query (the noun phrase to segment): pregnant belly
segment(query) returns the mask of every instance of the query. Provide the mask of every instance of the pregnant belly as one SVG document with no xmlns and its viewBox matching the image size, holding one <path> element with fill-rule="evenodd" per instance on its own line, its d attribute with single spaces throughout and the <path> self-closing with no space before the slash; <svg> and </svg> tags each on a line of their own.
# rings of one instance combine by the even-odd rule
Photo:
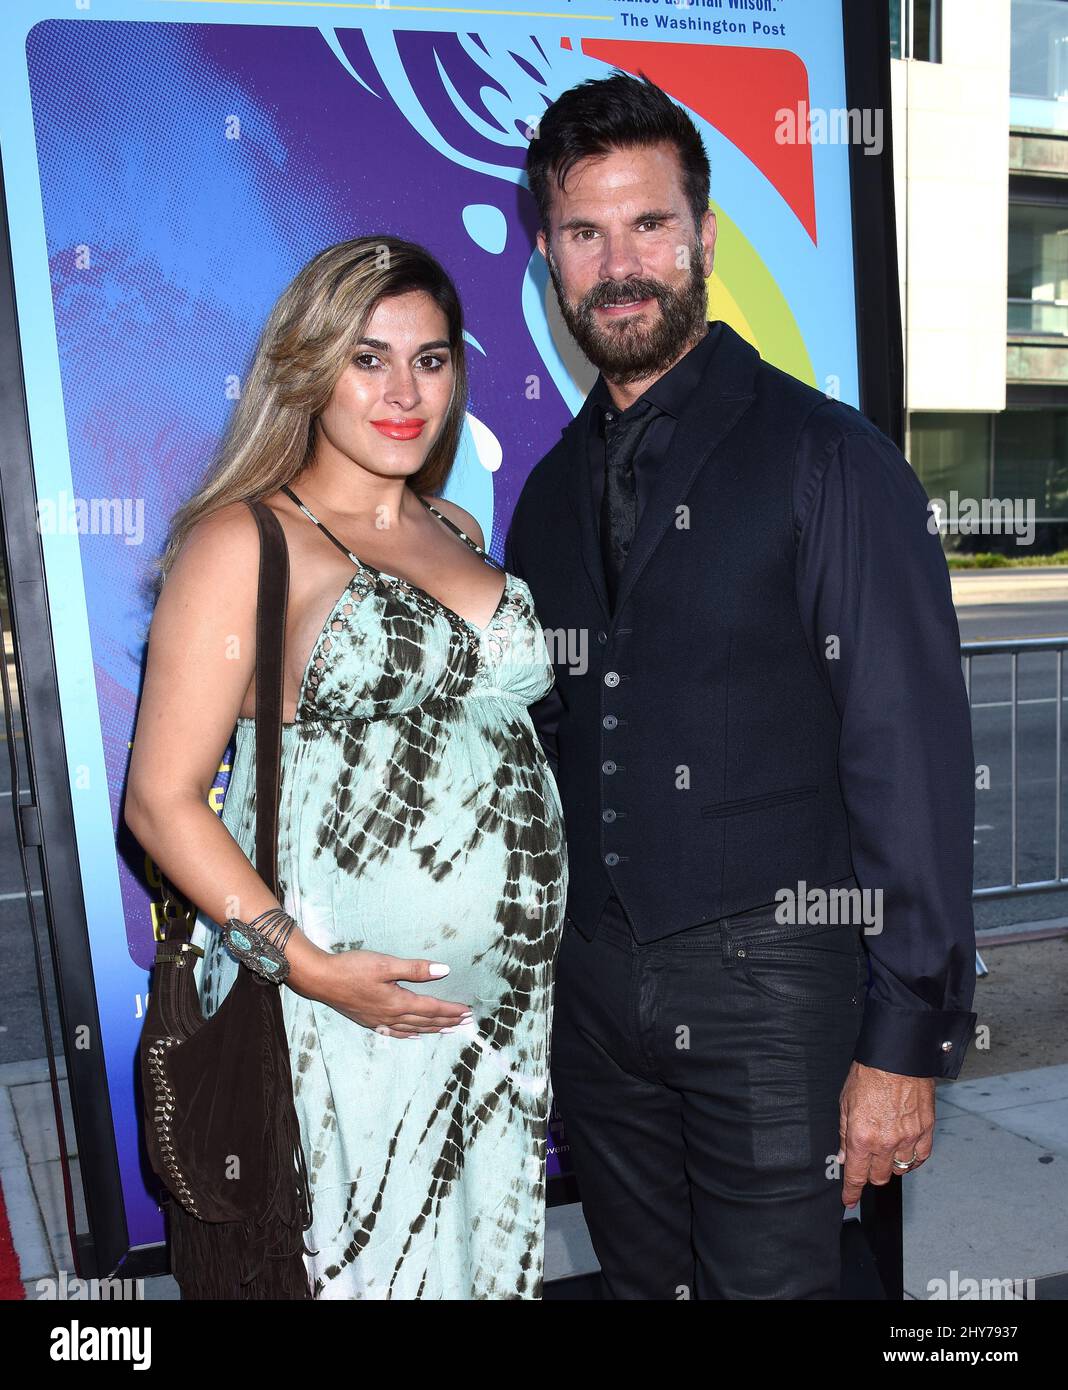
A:
<svg viewBox="0 0 1068 1390">
<path fill-rule="evenodd" d="M 357 872 L 332 871 L 330 939 L 318 943 L 333 952 L 363 948 L 403 958 L 438 962 L 450 968 L 441 980 L 402 983 L 408 990 L 470 1005 L 477 1015 L 498 1006 L 529 1007 L 533 999 L 542 1002 L 559 942 L 567 883 L 566 847 L 558 793 L 550 770 L 541 755 L 519 749 L 489 778 L 452 779 L 446 792 L 435 793 L 431 781 L 417 826 L 398 846 L 372 858 L 361 856 Z"/>
</svg>

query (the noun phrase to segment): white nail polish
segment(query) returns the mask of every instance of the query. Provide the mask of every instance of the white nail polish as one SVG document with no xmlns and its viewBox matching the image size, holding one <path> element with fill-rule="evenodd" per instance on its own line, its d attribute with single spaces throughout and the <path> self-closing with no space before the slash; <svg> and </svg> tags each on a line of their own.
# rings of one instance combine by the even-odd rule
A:
<svg viewBox="0 0 1068 1390">
<path fill-rule="evenodd" d="M 428 968 L 428 974 L 433 978 L 440 978 L 448 974 L 450 970 L 449 965 L 438 963 L 431 963 Z"/>
</svg>

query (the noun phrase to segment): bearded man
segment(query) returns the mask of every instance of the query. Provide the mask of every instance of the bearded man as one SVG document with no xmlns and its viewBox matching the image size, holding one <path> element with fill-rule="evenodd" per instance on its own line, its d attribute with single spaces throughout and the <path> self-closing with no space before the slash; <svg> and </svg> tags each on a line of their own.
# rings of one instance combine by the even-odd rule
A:
<svg viewBox="0 0 1068 1390">
<path fill-rule="evenodd" d="M 607 1298 L 818 1299 L 839 1297 L 842 1207 L 931 1156 L 936 1078 L 956 1078 L 976 1022 L 971 888 L 974 793 L 970 718 L 947 568 L 922 485 L 894 443 L 859 412 L 776 369 L 726 323 L 706 318 L 716 234 L 707 155 L 693 121 L 653 83 L 620 72 L 567 90 L 547 110 L 529 147 L 526 173 L 541 219 L 537 236 L 568 332 L 600 374 L 578 414 L 528 478 L 511 521 L 505 564 L 528 582 L 557 667 L 555 689 L 531 711 L 562 796 L 569 855 L 567 919 L 558 958 L 551 1074 Z M 590 635 L 583 669 L 567 660 L 582 633 Z"/>
</svg>

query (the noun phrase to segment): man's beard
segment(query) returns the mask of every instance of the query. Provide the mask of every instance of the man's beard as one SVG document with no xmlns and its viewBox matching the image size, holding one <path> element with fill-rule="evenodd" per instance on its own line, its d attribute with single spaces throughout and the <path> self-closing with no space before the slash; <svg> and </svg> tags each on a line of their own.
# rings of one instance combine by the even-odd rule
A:
<svg viewBox="0 0 1068 1390">
<path fill-rule="evenodd" d="M 679 289 L 649 278 L 634 278 L 623 281 L 598 281 L 575 306 L 568 301 L 550 248 L 547 262 L 565 325 L 586 356 L 610 381 L 624 386 L 662 372 L 707 331 L 707 289 L 703 269 L 703 248 L 699 242 L 690 247 L 690 274 Z M 599 321 L 595 309 L 629 300 L 656 298 L 661 313 L 651 327 L 645 327 L 636 313 L 613 323 Z"/>
</svg>

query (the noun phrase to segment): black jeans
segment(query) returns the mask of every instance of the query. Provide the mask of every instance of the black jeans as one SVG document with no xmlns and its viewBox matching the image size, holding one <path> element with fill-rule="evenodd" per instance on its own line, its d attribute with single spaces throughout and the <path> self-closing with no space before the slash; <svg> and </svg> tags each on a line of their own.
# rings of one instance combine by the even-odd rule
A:
<svg viewBox="0 0 1068 1390">
<path fill-rule="evenodd" d="M 780 925 L 770 907 L 701 926 L 649 944 L 637 943 L 619 906 L 611 902 L 592 942 L 568 922 L 558 954 L 551 1059 L 552 1080 L 591 1238 L 600 1263 L 606 1299 L 833 1299 L 839 1297 L 842 1178 L 835 1159 L 839 1146 L 839 1095 L 849 1070 L 863 1011 L 868 964 L 858 925 Z"/>
</svg>

